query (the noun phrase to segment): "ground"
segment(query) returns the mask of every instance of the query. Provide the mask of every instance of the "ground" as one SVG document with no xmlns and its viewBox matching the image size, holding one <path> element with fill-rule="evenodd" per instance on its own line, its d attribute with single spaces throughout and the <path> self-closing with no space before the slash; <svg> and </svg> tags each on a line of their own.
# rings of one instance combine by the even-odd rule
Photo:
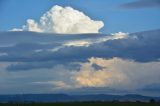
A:
<svg viewBox="0 0 160 106">
<path fill-rule="evenodd" d="M 160 103 L 149 103 L 135 102 L 76 102 L 72 103 L 24 103 L 26 104 L 19 103 L 19 104 L 17 103 L 11 104 L 12 103 L 8 104 L 10 103 L 6 104 L 2 104 L 1 102 L 0 106 L 160 106 Z"/>
</svg>

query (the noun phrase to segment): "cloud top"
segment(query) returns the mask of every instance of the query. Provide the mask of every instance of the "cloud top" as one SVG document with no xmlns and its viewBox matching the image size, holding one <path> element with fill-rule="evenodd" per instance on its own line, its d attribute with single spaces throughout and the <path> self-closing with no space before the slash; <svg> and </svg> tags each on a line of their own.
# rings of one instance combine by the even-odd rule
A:
<svg viewBox="0 0 160 106">
<path fill-rule="evenodd" d="M 44 32 L 58 33 L 67 34 L 65 33 L 69 34 L 86 33 L 99 33 L 99 31 L 104 25 L 105 24 L 101 21 L 97 21 L 93 20 L 89 17 L 84 14 L 84 13 L 74 9 L 71 7 L 62 7 L 57 5 L 55 6 L 54 6 L 47 12 L 40 17 L 40 21 L 38 22 L 32 19 L 28 19 L 27 22 L 28 23 L 21 28 L 23 29 L 19 29 L 15 28 L 11 31 L 21 31 L 19 30 L 26 31 Z"/>
</svg>

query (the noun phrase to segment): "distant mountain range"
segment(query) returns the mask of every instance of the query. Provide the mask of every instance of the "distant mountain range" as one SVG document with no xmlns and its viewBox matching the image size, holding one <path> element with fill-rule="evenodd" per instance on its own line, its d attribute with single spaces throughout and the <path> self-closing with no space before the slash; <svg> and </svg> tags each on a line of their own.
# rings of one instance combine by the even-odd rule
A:
<svg viewBox="0 0 160 106">
<path fill-rule="evenodd" d="M 108 95 L 102 94 L 86 95 L 75 95 L 59 94 L 26 94 L 20 95 L 21 94 L 17 95 L 0 95 L 0 103 L 15 102 L 71 102 L 78 101 L 76 102 L 87 101 L 148 101 L 152 99 L 159 101 L 160 99 L 160 97 L 153 97 L 138 95 L 131 94 L 127 95 Z"/>
</svg>

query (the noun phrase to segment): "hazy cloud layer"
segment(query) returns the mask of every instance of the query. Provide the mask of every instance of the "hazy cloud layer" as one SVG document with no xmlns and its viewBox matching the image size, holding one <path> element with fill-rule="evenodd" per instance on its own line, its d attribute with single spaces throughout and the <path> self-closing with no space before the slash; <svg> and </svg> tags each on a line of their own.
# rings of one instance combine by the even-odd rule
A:
<svg viewBox="0 0 160 106">
<path fill-rule="evenodd" d="M 0 84 L 3 85 L 0 89 L 0 93 L 42 93 L 46 92 L 50 93 L 61 92 L 67 93 L 68 92 L 72 93 L 76 91 L 77 93 L 81 93 L 82 90 L 85 94 L 90 92 L 95 93 L 109 93 L 107 92 L 112 93 L 126 91 L 131 93 L 132 91 L 136 92 L 136 90 L 141 89 L 141 93 L 145 88 L 144 92 L 152 87 L 146 87 L 148 86 L 158 84 L 156 85 L 160 85 L 159 81 L 160 79 L 159 74 L 160 76 L 159 68 L 160 70 L 160 62 L 141 63 L 129 60 L 125 60 L 118 58 L 109 59 L 99 58 L 98 58 L 93 57 L 88 59 L 88 62 L 79 62 L 80 66 L 80 69 L 68 69 L 66 65 L 58 65 L 49 69 L 35 69 L 28 71 L 9 72 L 5 70 L 5 66 L 6 68 L 9 63 L 0 63 L 1 68 L 0 75 Z M 95 64 L 102 68 L 97 69 L 93 67 L 93 64 Z M 89 88 L 84 91 L 83 91 L 82 88 Z M 152 93 L 153 92 L 148 90 L 147 92 L 148 92 Z M 158 89 L 158 86 L 156 86 L 156 89 Z M 41 89 L 37 88 L 41 87 Z M 152 89 L 154 88 L 153 86 Z"/>
<path fill-rule="evenodd" d="M 64 34 L 71 33 L 69 34 L 82 33 L 99 33 L 99 31 L 104 25 L 105 24 L 101 21 L 97 21 L 93 20 L 89 17 L 84 14 L 84 13 L 74 9 L 71 7 L 62 7 L 57 5 L 55 6 L 54 6 L 47 12 L 40 17 L 40 21 L 38 22 L 32 19 L 28 19 L 27 22 L 28 23 L 21 28 L 23 29 L 19 29 L 15 28 L 11 30 L 14 31 L 27 31 L 44 32 L 61 33 L 66 33 Z"/>
</svg>

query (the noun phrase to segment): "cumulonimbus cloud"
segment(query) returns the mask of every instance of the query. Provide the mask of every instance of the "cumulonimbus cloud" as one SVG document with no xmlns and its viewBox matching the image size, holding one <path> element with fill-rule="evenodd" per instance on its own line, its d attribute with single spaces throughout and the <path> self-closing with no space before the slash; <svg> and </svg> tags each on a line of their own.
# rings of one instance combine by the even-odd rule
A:
<svg viewBox="0 0 160 106">
<path fill-rule="evenodd" d="M 84 14 L 83 12 L 76 10 L 71 7 L 62 7 L 57 5 L 55 6 L 54 6 L 47 12 L 40 17 L 40 21 L 38 22 L 32 19 L 28 19 L 27 22 L 27 24 L 20 29 L 15 28 L 11 30 L 13 31 L 28 31 L 43 32 L 64 33 L 62 34 L 67 33 L 73 34 L 78 33 L 99 33 L 99 31 L 104 25 L 105 24 L 101 21 L 97 21 L 93 20 L 89 17 Z"/>
</svg>

